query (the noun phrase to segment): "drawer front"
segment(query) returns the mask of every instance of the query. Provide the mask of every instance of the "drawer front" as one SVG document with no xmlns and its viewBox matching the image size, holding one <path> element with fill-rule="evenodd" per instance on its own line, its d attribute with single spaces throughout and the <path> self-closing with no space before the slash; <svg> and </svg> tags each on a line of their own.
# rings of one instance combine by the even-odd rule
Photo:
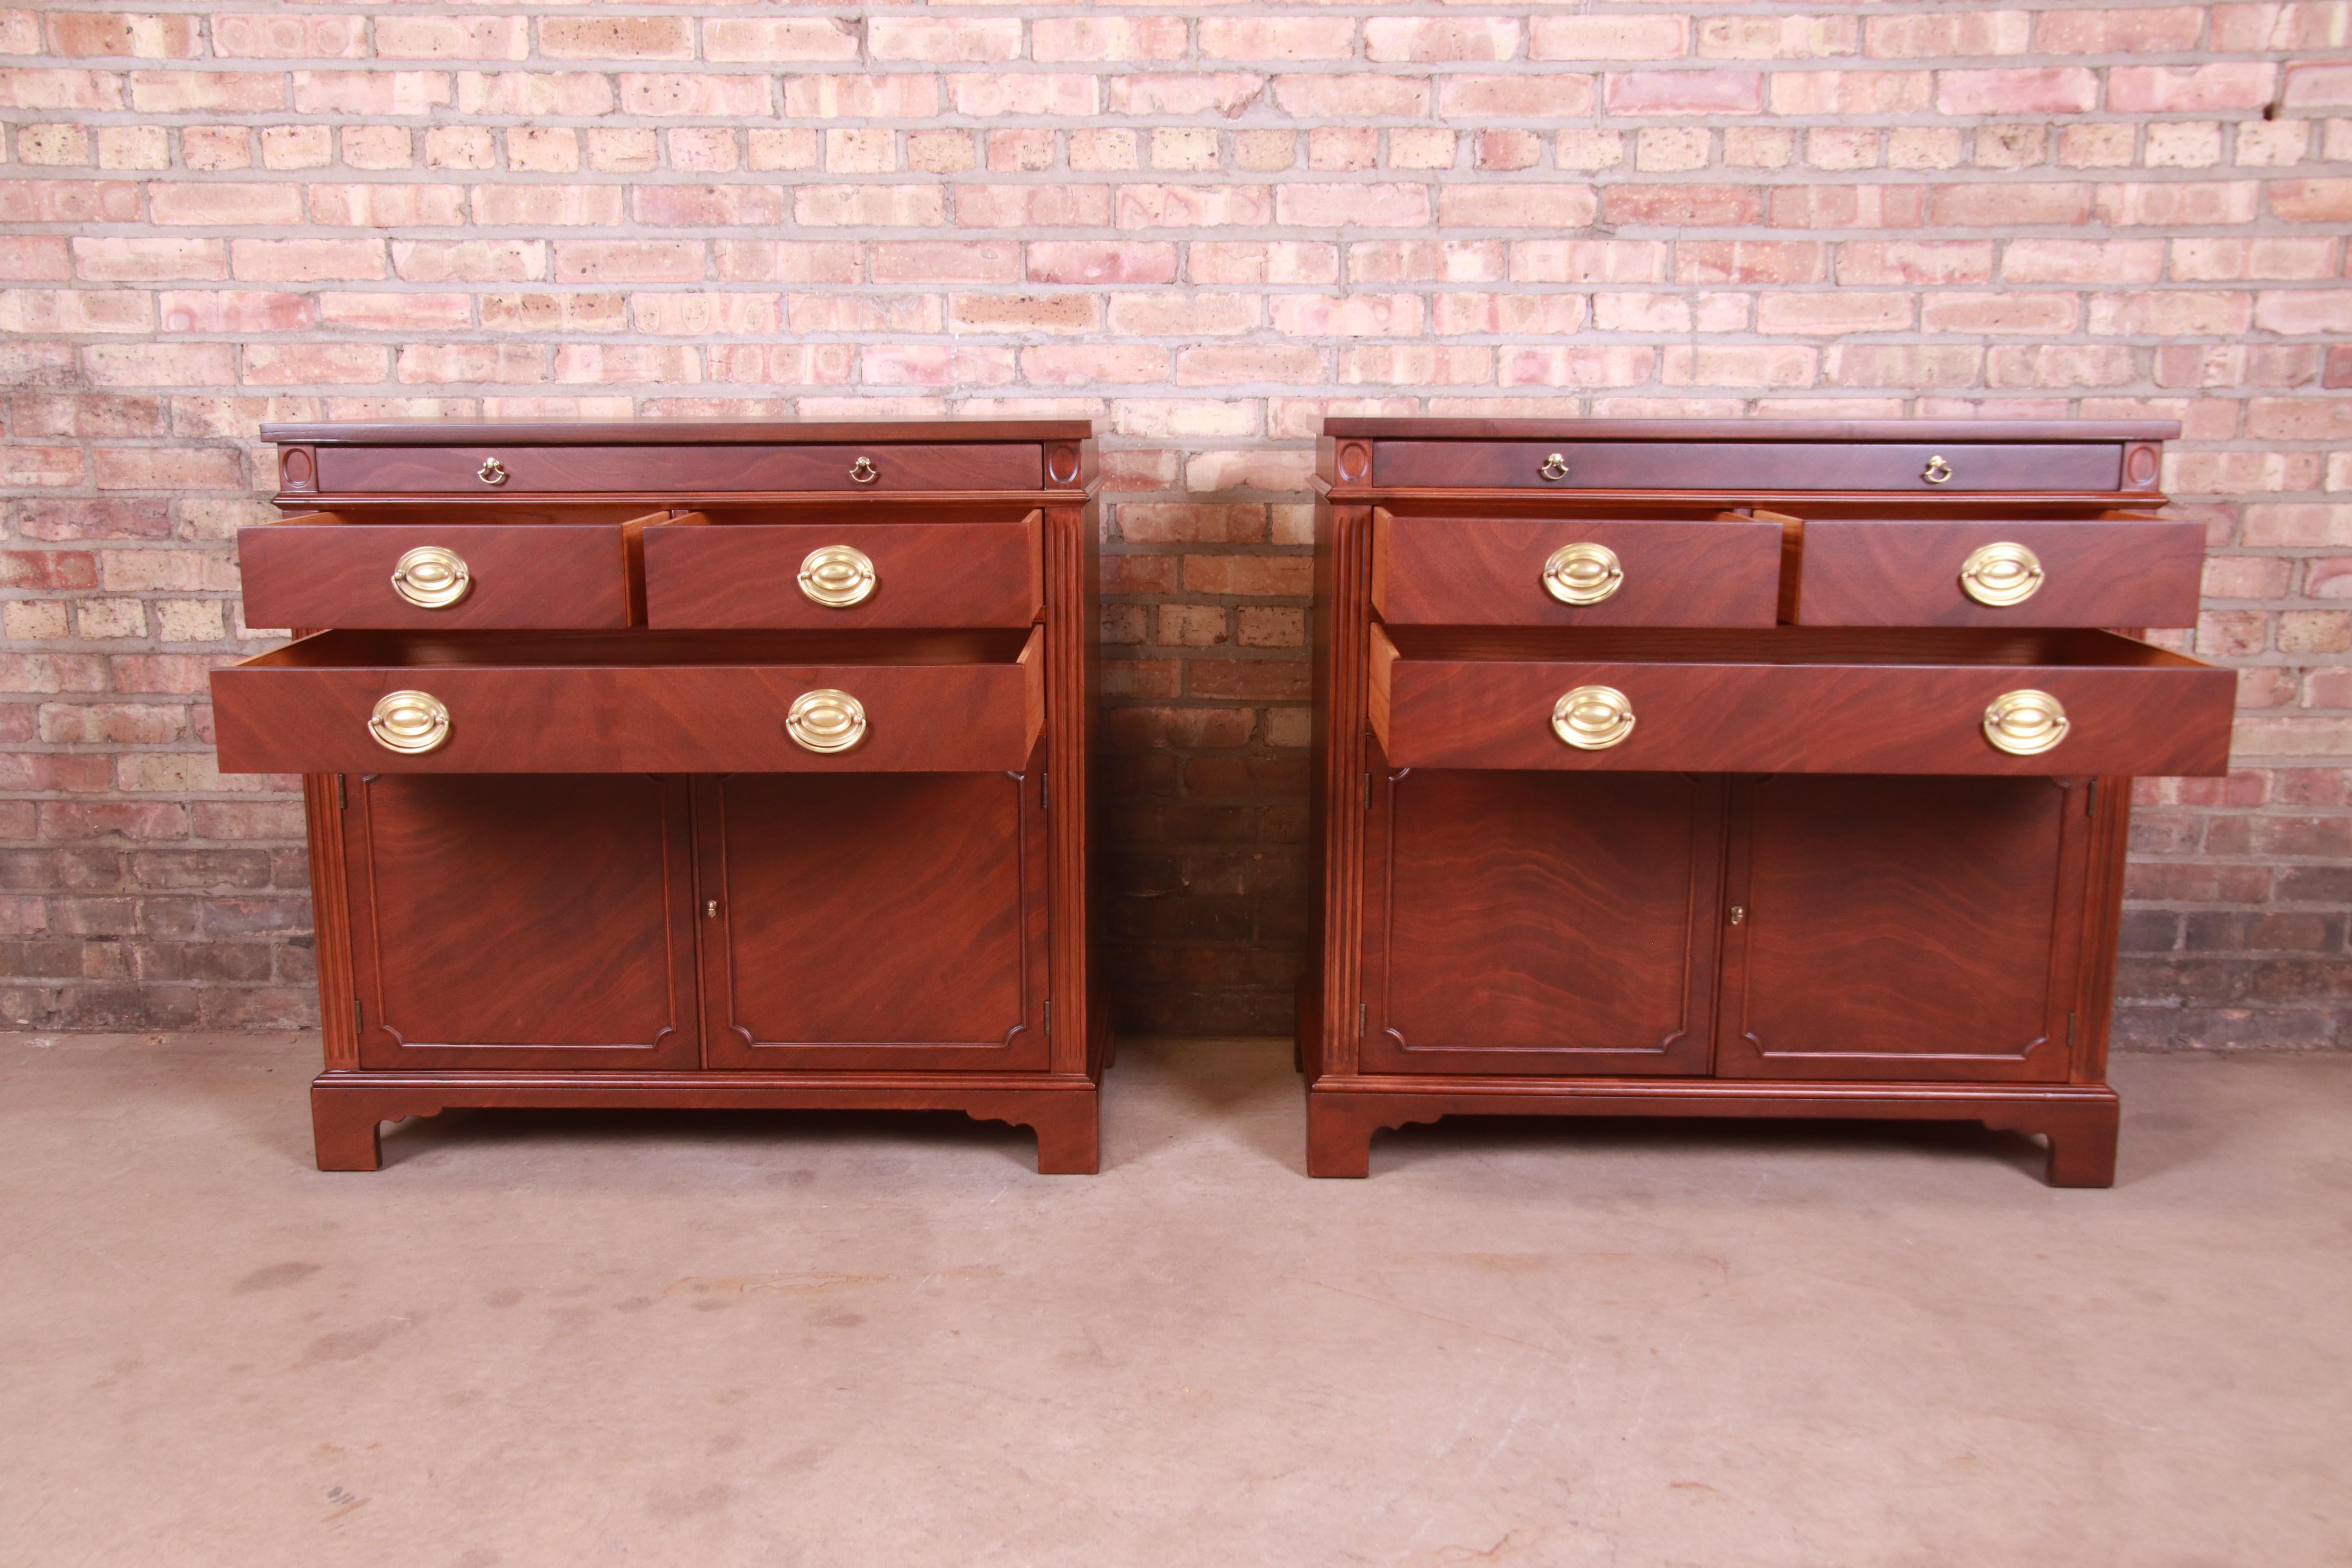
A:
<svg viewBox="0 0 2352 1568">
<path fill-rule="evenodd" d="M 1042 483 L 1042 448 L 1038 444 L 974 444 L 768 447 L 752 445 L 641 446 L 320 447 L 317 450 L 319 487 L 324 494 L 440 493 L 470 495 L 619 493 L 647 495 L 775 491 L 866 493 L 981 489 L 1036 489 Z"/>
<path fill-rule="evenodd" d="M 1802 624 L 1828 626 L 2179 626 L 2196 624 L 2206 530 L 2200 522 L 2169 521 L 1972 521 L 1834 520 L 1804 523 L 1796 619 Z"/>
<path fill-rule="evenodd" d="M 2151 668 L 1987 666 L 1896 667 L 1612 662 L 1435 661 L 1397 658 L 1384 673 L 1375 667 L 1371 720 L 1392 764 L 1401 767 L 1920 774 L 2150 775 L 2219 774 L 2226 772 L 2235 680 L 2229 670 L 2192 664 Z M 2063 739 L 2042 754 L 2018 756 L 1996 748 L 1984 732 L 1986 710 L 2007 692 L 2043 691 L 2062 703 L 2069 724 Z M 1593 687 L 1621 693 L 1634 722 L 1621 742 L 1588 751 L 1563 742 L 1553 730 L 1554 708 L 1569 691 Z"/>
<path fill-rule="evenodd" d="M 212 676 L 220 764 L 226 773 L 508 773 L 950 772 L 1022 769 L 1043 721 L 1040 636 L 1034 633 L 1019 661 L 961 664 L 755 665 L 301 667 L 249 661 Z M 814 752 L 793 740 L 790 718 L 799 699 L 815 692 L 846 692 L 862 709 L 863 736 L 847 751 Z M 394 692 L 425 692 L 446 714 L 446 735 L 429 752 L 387 750 L 370 724 L 383 700 Z"/>
<path fill-rule="evenodd" d="M 675 524 L 648 530 L 644 540 L 648 622 L 653 627 L 693 629 L 840 627 L 906 628 L 1028 626 L 1043 605 L 1039 513 L 1023 521 L 977 523 L 769 524 Z"/>
<path fill-rule="evenodd" d="M 617 629 L 630 625 L 630 596 L 623 524 L 437 525 L 310 524 L 295 521 L 243 528 L 237 535 L 247 626 L 394 629 Z M 418 552 L 447 552 L 420 572 L 412 558 Z M 464 589 L 453 602 L 445 602 L 452 580 L 454 558 Z M 403 596 L 403 583 L 417 600 Z"/>
<path fill-rule="evenodd" d="M 1459 519 L 1399 518 L 1381 512 L 1375 516 L 1372 594 L 1374 607 L 1389 624 L 1531 626 L 1771 626 L 1776 620 L 1782 529 L 1777 521 L 1741 519 L 1718 521 Z"/>
<path fill-rule="evenodd" d="M 1629 489 L 1802 492 L 1885 490 L 1943 494 L 1974 491 L 2113 491 L 2121 479 L 2122 443 L 1973 445 L 1909 443 L 1650 442 L 1381 441 L 1374 446 L 1372 484 L 1382 487 L 1497 489 L 1562 491 Z"/>
</svg>

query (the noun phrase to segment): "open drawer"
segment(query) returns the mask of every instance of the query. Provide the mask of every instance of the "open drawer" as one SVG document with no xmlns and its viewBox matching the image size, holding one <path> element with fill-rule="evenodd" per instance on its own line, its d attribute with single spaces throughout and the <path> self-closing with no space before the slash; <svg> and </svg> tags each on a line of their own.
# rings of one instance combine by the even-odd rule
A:
<svg viewBox="0 0 2352 1568">
<path fill-rule="evenodd" d="M 1391 625 L 1526 626 L 1772 626 L 1776 621 L 1784 534 L 1782 519 L 1731 514 L 1541 516 L 1422 516 L 1381 510 L 1374 512 L 1371 597 L 1380 617 Z"/>
<path fill-rule="evenodd" d="M 598 635 L 322 633 L 213 674 L 220 766 L 228 773 L 534 773 L 959 772 L 1022 769 L 1044 721 L 1041 629 L 921 634 Z"/>
<path fill-rule="evenodd" d="M 2225 773 L 2236 683 L 2231 671 L 2103 631 L 1912 630 L 1898 634 L 1791 627 L 1761 632 L 1611 630 L 1494 631 L 1373 626 L 1369 714 L 1389 762 L 1399 767 L 1784 773 L 2095 775 Z"/>
<path fill-rule="evenodd" d="M 961 510 L 951 515 L 867 507 L 855 510 L 694 512 L 675 519 L 644 537 L 648 625 L 680 629 L 1027 626 L 1037 618 L 1043 605 L 1042 511 L 1024 507 Z"/>
<path fill-rule="evenodd" d="M 1994 512 L 1975 516 L 1810 516 L 1803 521 L 1793 620 L 1804 625 L 2024 627 L 2171 627 L 2196 624 L 2207 531 L 2204 523 L 2126 513 L 2070 518 L 2036 518 Z"/>
</svg>

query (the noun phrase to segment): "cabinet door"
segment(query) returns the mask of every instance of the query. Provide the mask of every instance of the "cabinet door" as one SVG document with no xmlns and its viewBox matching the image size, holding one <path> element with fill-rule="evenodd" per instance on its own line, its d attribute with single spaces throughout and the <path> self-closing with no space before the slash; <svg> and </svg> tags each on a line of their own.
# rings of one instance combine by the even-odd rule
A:
<svg viewBox="0 0 2352 1568">
<path fill-rule="evenodd" d="M 605 1070 L 698 1067 L 688 788 L 685 778 L 636 775 L 346 775 L 342 829 L 361 1066 L 372 1069 L 529 1068 Z"/>
<path fill-rule="evenodd" d="M 2040 778 L 1778 775 L 1738 786 L 1727 900 L 1743 913 L 1727 930 L 1717 1070 L 1724 1077 L 2022 1080 L 2065 1079 L 2084 926 L 2090 792 L 2085 781 Z"/>
<path fill-rule="evenodd" d="M 1725 779 L 1669 773 L 1570 773 L 1406 769 L 1376 775 L 1365 838 L 1365 1018 L 1360 1060 L 1365 1073 L 1691 1074 L 1707 1071 L 1726 811 Z"/>
<path fill-rule="evenodd" d="M 710 1065 L 723 1068 L 1043 1070 L 1047 1065 L 1047 852 L 1040 773 L 739 774 L 698 779 L 695 818 L 701 880 L 706 1022 Z"/>
</svg>

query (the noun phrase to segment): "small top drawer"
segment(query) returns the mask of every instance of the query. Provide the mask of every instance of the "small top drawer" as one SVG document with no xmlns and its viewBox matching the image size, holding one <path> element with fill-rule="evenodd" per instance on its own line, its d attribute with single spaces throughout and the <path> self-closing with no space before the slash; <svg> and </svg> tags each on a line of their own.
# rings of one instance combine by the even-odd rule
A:
<svg viewBox="0 0 2352 1568">
<path fill-rule="evenodd" d="M 1004 511 L 939 521 L 716 521 L 697 512 L 648 531 L 644 538 L 647 620 L 655 629 L 929 628 L 1029 626 L 1043 606 L 1042 512 Z"/>
<path fill-rule="evenodd" d="M 2194 625 L 2199 612 L 2205 531 L 2202 523 L 2140 517 L 2069 520 L 1971 520 L 1809 519 L 1803 523 L 1794 620 L 1806 625 L 1855 626 L 2165 627 Z"/>
<path fill-rule="evenodd" d="M 1885 442 L 1662 441 L 1444 441 L 1382 440 L 1374 446 L 1371 482 L 1379 487 L 1500 489 L 1562 491 L 1633 489 L 1772 492 L 1899 491 L 1940 494 L 1977 491 L 2113 491 L 2120 486 L 2123 447 L 2120 442 L 1983 444 Z"/>
<path fill-rule="evenodd" d="M 459 447 L 320 446 L 316 451 L 318 489 L 323 494 L 495 494 L 778 492 L 886 492 L 1039 489 L 1043 481 L 1042 447 L 1034 443 L 944 443 L 914 445 L 675 445 L 577 446 L 488 444 Z"/>
<path fill-rule="evenodd" d="M 1374 515 L 1371 602 L 1381 617 L 1391 625 L 1523 626 L 1771 626 L 1776 621 L 1783 525 L 1777 520 L 1739 517 L 1531 519 L 1396 516 L 1382 509 Z"/>
<path fill-rule="evenodd" d="M 648 520 L 482 522 L 354 522 L 329 511 L 239 530 L 238 540 L 247 625 L 268 627 L 485 630 L 593 630 L 623 628 L 632 624 L 628 545 Z"/>
</svg>

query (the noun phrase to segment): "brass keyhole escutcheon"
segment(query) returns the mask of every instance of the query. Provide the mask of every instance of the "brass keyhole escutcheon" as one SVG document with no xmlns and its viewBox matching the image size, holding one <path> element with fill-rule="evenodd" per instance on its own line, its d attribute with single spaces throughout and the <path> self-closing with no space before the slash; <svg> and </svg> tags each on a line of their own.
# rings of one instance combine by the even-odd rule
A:
<svg viewBox="0 0 2352 1568">
<path fill-rule="evenodd" d="M 878 478 L 878 470 L 869 457 L 860 456 L 852 465 L 849 474 L 854 482 L 860 484 L 873 484 Z"/>
<path fill-rule="evenodd" d="M 2032 550 L 2016 542 L 2000 542 L 1981 546 L 1970 552 L 1960 568 L 1959 582 L 1964 594 L 1979 604 L 1996 607 L 2014 605 L 2029 600 L 2042 585 L 2045 572 Z"/>
<path fill-rule="evenodd" d="M 1940 485 L 1948 481 L 1953 476 L 1953 470 L 1943 456 L 1933 454 L 1920 475 L 1927 483 Z"/>
<path fill-rule="evenodd" d="M 1620 558 L 1607 546 L 1590 542 L 1580 542 L 1561 547 L 1549 557 L 1540 574 L 1544 587 L 1550 595 L 1563 604 L 1585 605 L 1601 603 L 1615 595 L 1625 577 Z"/>
<path fill-rule="evenodd" d="M 872 560 L 862 552 L 846 544 L 824 547 L 810 553 L 803 563 L 797 578 L 804 595 L 818 605 L 845 609 L 862 603 L 875 592 L 879 581 Z"/>
<path fill-rule="evenodd" d="M 444 546 L 429 545 L 410 549 L 398 559 L 390 581 L 398 597 L 412 605 L 431 610 L 449 607 L 462 601 L 471 589 L 470 571 L 462 557 Z"/>
<path fill-rule="evenodd" d="M 2071 725 L 2060 700 L 2046 692 L 2029 689 L 2001 694 L 1984 712 L 1982 726 L 1986 739 L 1997 749 L 2011 755 L 2032 756 L 2050 752 L 2064 740 Z"/>
<path fill-rule="evenodd" d="M 866 735 L 867 721 L 862 704 L 847 692 L 833 689 L 819 689 L 803 693 L 792 703 L 786 721 L 787 731 L 795 743 L 813 752 L 837 753 L 856 748 Z"/>
<path fill-rule="evenodd" d="M 1548 455 L 1539 469 L 1540 476 L 1548 480 L 1556 481 L 1565 479 L 1569 475 L 1570 468 L 1563 453 L 1555 452 Z"/>
<path fill-rule="evenodd" d="M 497 457 L 493 456 L 485 458 L 477 472 L 478 479 L 486 485 L 496 486 L 503 485 L 509 477 L 508 471 Z"/>
<path fill-rule="evenodd" d="M 1737 927 L 1745 923 L 1747 913 L 1744 906 L 1733 905 L 1727 910 L 1727 924 Z"/>
<path fill-rule="evenodd" d="M 1635 716 L 1625 695 L 1613 688 L 1594 685 L 1574 688 L 1560 696 L 1551 714 L 1551 727 L 1559 739 L 1574 748 L 1591 751 L 1608 749 L 1623 742 L 1634 729 Z"/>
<path fill-rule="evenodd" d="M 414 755 L 431 752 L 446 743 L 452 725 L 447 707 L 430 694 L 420 690 L 407 689 L 390 692 L 376 701 L 368 722 L 369 732 L 379 745 L 396 753 Z"/>
</svg>

